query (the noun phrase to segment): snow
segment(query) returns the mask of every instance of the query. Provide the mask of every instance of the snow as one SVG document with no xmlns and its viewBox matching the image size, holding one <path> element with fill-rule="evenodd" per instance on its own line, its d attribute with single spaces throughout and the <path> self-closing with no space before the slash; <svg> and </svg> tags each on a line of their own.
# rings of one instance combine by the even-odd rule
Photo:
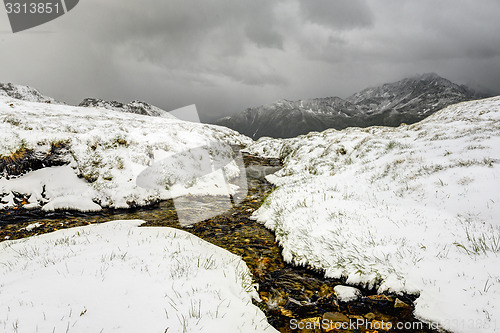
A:
<svg viewBox="0 0 500 333">
<path fill-rule="evenodd" d="M 0 96 L 2 96 L 21 99 L 27 101 L 45 103 L 64 104 L 50 97 L 44 96 L 37 90 L 33 88 L 28 86 L 18 85 L 10 83 L 0 83 Z"/>
<path fill-rule="evenodd" d="M 419 295 L 415 303 L 415 315 L 422 320 L 430 321 L 451 332 L 500 332 L 500 190 L 500 96 L 488 99 L 461 103 L 446 108 L 418 123 L 395 128 L 373 127 L 364 129 L 352 128 L 340 131 L 330 130 L 289 139 L 264 138 L 248 147 L 249 152 L 284 158 L 284 168 L 266 179 L 279 186 L 252 216 L 274 231 L 282 247 L 285 260 L 322 269 L 331 277 L 347 277 L 347 284 L 375 287 L 382 291 L 413 293 Z"/>
<path fill-rule="evenodd" d="M 356 300 L 360 298 L 361 297 L 361 293 L 359 289 L 347 286 L 339 285 L 338 285 L 334 287 L 334 291 L 336 294 L 339 301 L 344 302 L 348 302 Z"/>
<path fill-rule="evenodd" d="M 18 178 L 10 180 L 0 179 L 0 188 L 4 192 L 14 192 L 27 194 L 30 198 L 28 208 L 33 208 L 38 206 L 38 201 L 43 204 L 43 209 L 47 211 L 52 211 L 56 209 L 74 209 L 84 211 L 97 211 L 102 208 L 91 200 L 97 193 L 82 179 L 78 178 L 73 169 L 69 166 L 55 167 L 45 168 L 31 172 Z M 12 206 L 13 202 L 11 201 L 3 206 L 7 207 Z M 42 195 L 42 192 L 50 200 L 46 200 Z"/>
<path fill-rule="evenodd" d="M 42 224 L 37 222 L 36 223 L 32 223 L 25 227 L 26 228 L 21 228 L 26 230 L 28 231 L 31 231 L 41 226 L 42 226 Z"/>
<path fill-rule="evenodd" d="M 138 228 L 142 221 L 114 221 L 103 224 L 67 229 L 26 239 L 0 242 L 0 331 L 7 332 L 236 332 L 276 332 L 268 323 L 263 313 L 252 304 L 252 297 L 258 297 L 253 285 L 250 272 L 241 258 L 185 232 L 171 228 L 155 227 Z"/>
<path fill-rule="evenodd" d="M 233 152 L 230 145 L 246 145 L 251 142 L 249 138 L 227 128 L 183 121 L 170 117 L 153 117 L 96 107 L 80 107 L 23 101 L 9 97 L 0 96 L 0 158 L 10 158 L 26 151 L 43 160 L 54 147 L 65 147 L 60 160 L 67 161 L 67 165 L 47 167 L 24 174 L 15 178 L 0 171 L 0 209 L 14 207 L 13 190 L 30 198 L 27 208 L 40 208 L 45 210 L 68 209 L 91 211 L 107 208 L 125 208 L 150 204 L 155 201 L 178 197 L 185 194 L 197 195 L 234 193 L 237 188 L 226 182 L 241 175 L 241 169 L 233 160 Z M 144 187 L 137 183 L 138 176 L 153 170 L 155 186 Z M 192 113 L 193 105 L 184 111 Z M 194 159 L 204 155 L 203 161 Z M 228 186 L 221 189 L 221 183 Z M 204 169 L 201 174 L 197 168 Z M 192 149 L 198 153 L 191 154 Z"/>
</svg>

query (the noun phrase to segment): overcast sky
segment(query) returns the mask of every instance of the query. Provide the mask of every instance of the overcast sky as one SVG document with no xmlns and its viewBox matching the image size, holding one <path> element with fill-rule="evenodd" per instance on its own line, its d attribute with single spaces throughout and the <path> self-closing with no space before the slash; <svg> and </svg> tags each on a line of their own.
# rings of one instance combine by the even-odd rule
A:
<svg viewBox="0 0 500 333">
<path fill-rule="evenodd" d="M 285 0 L 81 0 L 77 7 L 58 19 L 28 31 L 12 34 L 5 9 L 0 7 L 0 81 L 31 85 L 45 94 L 75 105 L 88 96 L 126 102 L 136 99 L 144 100 L 167 110 L 195 103 L 205 121 L 280 99 L 296 100 L 305 98 L 335 96 L 345 97 L 366 87 L 394 81 L 420 73 L 434 72 L 453 81 L 500 94 L 500 0 L 472 0 Z"/>
</svg>

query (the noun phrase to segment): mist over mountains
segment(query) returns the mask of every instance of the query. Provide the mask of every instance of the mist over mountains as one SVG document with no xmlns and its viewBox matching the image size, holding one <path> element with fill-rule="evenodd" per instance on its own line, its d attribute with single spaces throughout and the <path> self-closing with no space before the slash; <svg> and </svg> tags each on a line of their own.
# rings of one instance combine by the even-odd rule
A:
<svg viewBox="0 0 500 333">
<path fill-rule="evenodd" d="M 231 128 L 254 139 L 266 136 L 277 138 L 289 138 L 315 131 L 322 131 L 329 128 L 342 129 L 349 127 L 365 127 L 377 125 L 390 126 L 398 126 L 402 123 L 412 124 L 419 121 L 439 110 L 451 104 L 486 97 L 486 95 L 475 91 L 465 86 L 456 84 L 434 73 L 428 73 L 375 87 L 368 88 L 345 99 L 334 97 L 308 99 L 295 101 L 281 100 L 270 104 L 249 108 L 238 114 L 216 120 L 215 124 Z"/>
</svg>

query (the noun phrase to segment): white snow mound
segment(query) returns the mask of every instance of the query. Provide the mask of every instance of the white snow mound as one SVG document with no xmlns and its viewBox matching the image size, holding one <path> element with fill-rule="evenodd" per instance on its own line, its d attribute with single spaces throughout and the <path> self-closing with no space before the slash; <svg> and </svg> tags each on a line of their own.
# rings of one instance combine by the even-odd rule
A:
<svg viewBox="0 0 500 333">
<path fill-rule="evenodd" d="M 241 258 L 185 232 L 175 229 L 159 227 L 138 227 L 143 221 L 115 221 L 102 224 L 68 229 L 15 241 L 5 241 L 0 244 L 0 331 L 7 332 L 166 332 L 277 332 L 267 322 L 265 314 L 252 304 L 252 300 L 257 294 L 252 284 L 251 274 Z"/>
<path fill-rule="evenodd" d="M 252 140 L 232 130 L 218 126 L 193 123 L 170 118 L 153 117 L 95 107 L 89 108 L 24 101 L 0 95 L 0 162 L 14 160 L 13 166 L 26 156 L 44 161 L 53 156 L 55 151 L 59 152 L 58 160 L 68 162 L 14 176 L 5 170 L 0 169 L 0 209 L 15 207 L 13 192 L 19 193 L 29 197 L 27 208 L 41 208 L 45 210 L 74 209 L 85 211 L 99 210 L 103 207 L 124 208 L 149 204 L 154 201 L 177 197 L 181 195 L 230 194 L 237 190 L 232 186 L 220 187 L 220 170 L 214 167 L 214 161 L 229 161 L 221 167 L 227 179 L 239 176 L 240 169 L 232 160 L 233 152 L 230 145 L 246 145 Z M 137 177 L 151 166 L 154 170 L 154 187 L 137 186 Z M 193 148 L 197 153 L 191 154 Z"/>
</svg>

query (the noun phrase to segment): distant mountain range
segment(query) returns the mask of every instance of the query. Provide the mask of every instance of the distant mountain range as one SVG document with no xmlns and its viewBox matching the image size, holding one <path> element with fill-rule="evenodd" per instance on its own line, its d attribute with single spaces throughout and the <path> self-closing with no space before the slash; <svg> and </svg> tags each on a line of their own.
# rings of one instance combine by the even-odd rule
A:
<svg viewBox="0 0 500 333">
<path fill-rule="evenodd" d="M 176 118 L 168 112 L 164 110 L 145 102 L 136 100 L 126 104 L 115 101 L 106 101 L 101 99 L 91 98 L 86 98 L 77 106 L 88 107 L 95 107 L 104 108 L 112 110 L 159 117 L 170 118 Z M 44 95 L 36 89 L 28 86 L 12 84 L 13 83 L 0 83 L 0 96 L 5 96 L 30 102 L 34 102 L 56 104 L 66 104 Z"/>
<path fill-rule="evenodd" d="M 342 129 L 349 127 L 365 127 L 377 125 L 390 126 L 398 126 L 402 123 L 414 123 L 449 105 L 465 101 L 482 98 L 487 96 L 462 85 L 458 85 L 433 73 L 428 73 L 396 82 L 366 89 L 345 99 L 334 97 L 319 98 L 294 101 L 282 100 L 269 104 L 257 107 L 249 108 L 233 116 L 222 118 L 213 123 L 231 128 L 254 139 L 266 136 L 277 138 L 286 138 L 293 137 L 313 131 L 322 131 L 329 128 Z"/>
<path fill-rule="evenodd" d="M 449 105 L 464 101 L 488 97 L 488 95 L 479 93 L 465 86 L 456 84 L 433 73 L 429 73 L 376 87 L 366 89 L 345 99 L 334 97 L 319 98 L 294 101 L 283 100 L 257 107 L 249 108 L 238 114 L 216 120 L 214 124 L 229 127 L 256 140 L 261 137 L 288 138 L 315 131 L 322 131 L 329 128 L 342 129 L 349 127 L 365 127 L 377 125 L 390 126 L 397 126 L 403 123 L 412 124 Z M 85 107 L 98 107 L 145 115 L 169 118 L 174 117 L 168 112 L 143 101 L 134 101 L 127 104 L 86 97 L 79 105 Z M 27 101 L 57 104 L 65 104 L 50 97 L 45 96 L 32 87 L 0 82 L 0 96 L 6 96 Z"/>
</svg>

